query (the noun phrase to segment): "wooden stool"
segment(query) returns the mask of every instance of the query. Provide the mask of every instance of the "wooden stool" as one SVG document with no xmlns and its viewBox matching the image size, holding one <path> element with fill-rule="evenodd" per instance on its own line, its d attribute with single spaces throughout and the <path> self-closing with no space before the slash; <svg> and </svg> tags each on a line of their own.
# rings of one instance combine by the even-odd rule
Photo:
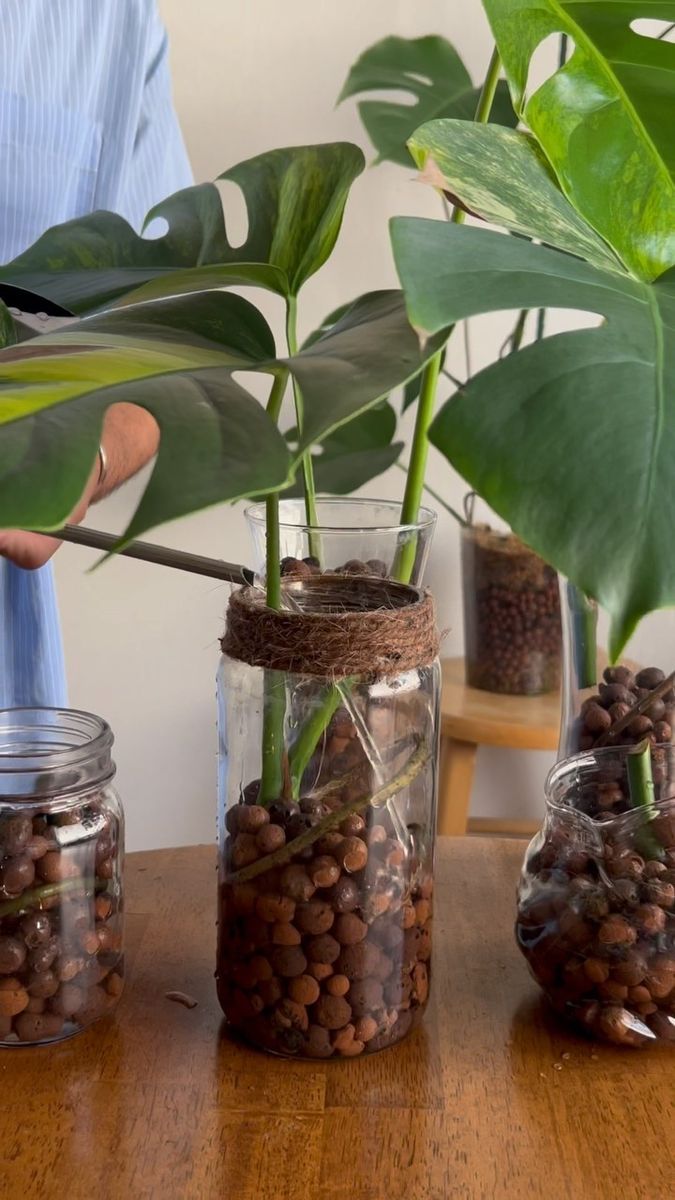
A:
<svg viewBox="0 0 675 1200">
<path fill-rule="evenodd" d="M 472 688 L 466 684 L 464 658 L 453 658 L 442 661 L 443 681 L 441 708 L 441 754 L 439 796 L 438 829 L 440 834 L 460 835 L 468 832 L 527 834 L 535 832 L 539 823 L 488 818 L 469 822 L 468 817 L 478 745 L 534 750 L 556 750 L 559 736 L 560 696 L 555 692 L 530 697 L 497 694 Z"/>
</svg>

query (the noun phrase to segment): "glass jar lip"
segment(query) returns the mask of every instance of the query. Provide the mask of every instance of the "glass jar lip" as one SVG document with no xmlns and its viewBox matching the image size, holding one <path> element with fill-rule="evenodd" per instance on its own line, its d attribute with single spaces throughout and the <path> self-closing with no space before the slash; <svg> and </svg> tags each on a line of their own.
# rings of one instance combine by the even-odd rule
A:
<svg viewBox="0 0 675 1200">
<path fill-rule="evenodd" d="M 299 501 L 281 499 L 279 505 L 280 515 L 279 528 L 303 531 L 317 530 L 332 534 L 352 535 L 361 531 L 394 534 L 425 530 L 433 527 L 437 520 L 437 513 L 424 505 L 419 508 L 419 520 L 406 524 L 399 523 L 380 525 L 374 525 L 361 521 L 350 525 L 338 524 L 320 524 L 313 526 L 301 520 L 284 520 L 284 509 Z M 356 509 L 364 510 L 372 506 L 379 506 L 399 513 L 401 502 L 374 498 L 346 497 L 319 497 L 316 502 L 318 510 L 348 504 Z M 245 508 L 245 516 L 251 524 L 263 526 L 266 519 L 266 507 L 264 502 L 258 502 Z"/>
<path fill-rule="evenodd" d="M 20 707 L 0 709 L 0 781 L 4 775 L 19 775 L 23 773 L 34 773 L 41 769 L 53 771 L 78 765 L 109 752 L 114 742 L 114 736 L 107 722 L 96 715 L 83 710 L 44 706 L 24 706 Z M 47 745 L 42 750 L 35 743 L 22 748 L 20 743 L 7 743 L 7 735 L 31 730 L 59 734 L 67 743 L 69 730 L 73 744 L 57 748 Z M 82 740 L 76 743 L 78 725 Z"/>
<path fill-rule="evenodd" d="M 645 817 L 645 807 L 636 807 L 613 816 L 603 815 L 595 817 L 574 808 L 556 795 L 556 790 L 566 778 L 574 779 L 573 773 L 585 767 L 589 769 L 602 769 L 603 763 L 615 761 L 619 758 L 625 758 L 631 746 L 609 746 L 578 753 L 557 761 L 548 773 L 545 783 L 545 801 L 546 809 L 554 812 L 558 815 L 573 819 L 596 833 L 612 825 L 629 825 L 643 821 Z M 654 808 L 660 812 L 675 805 L 675 794 L 660 798 L 654 802 Z M 663 745 L 662 749 L 670 752 L 671 756 L 675 753 L 675 747 Z"/>
</svg>

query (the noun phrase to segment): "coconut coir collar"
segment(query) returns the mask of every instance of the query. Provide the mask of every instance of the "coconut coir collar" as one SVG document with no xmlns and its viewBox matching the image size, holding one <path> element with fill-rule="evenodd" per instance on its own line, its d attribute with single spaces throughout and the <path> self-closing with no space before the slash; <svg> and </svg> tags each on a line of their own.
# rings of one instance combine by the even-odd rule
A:
<svg viewBox="0 0 675 1200">
<path fill-rule="evenodd" d="M 284 585 L 281 612 L 266 607 L 264 593 L 250 586 L 233 592 L 229 602 L 226 631 L 221 643 L 223 652 L 232 658 L 261 668 L 331 679 L 353 676 L 372 678 L 389 677 L 431 663 L 439 650 L 432 596 L 411 587 L 386 580 L 328 574 Z"/>
</svg>

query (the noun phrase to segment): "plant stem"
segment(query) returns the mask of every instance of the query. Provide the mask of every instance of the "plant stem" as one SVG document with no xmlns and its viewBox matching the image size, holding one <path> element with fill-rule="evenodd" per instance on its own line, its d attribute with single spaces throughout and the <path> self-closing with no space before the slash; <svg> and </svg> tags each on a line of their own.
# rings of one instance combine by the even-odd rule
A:
<svg viewBox="0 0 675 1200">
<path fill-rule="evenodd" d="M 558 59 L 558 65 L 559 69 L 565 65 L 567 60 L 568 44 L 568 35 L 564 33 L 560 35 Z"/>
<path fill-rule="evenodd" d="M 536 340 L 539 341 L 543 339 L 545 332 L 546 314 L 547 310 L 543 308 L 540 308 L 537 313 L 536 336 Z"/>
<path fill-rule="evenodd" d="M 596 686 L 598 670 L 597 657 L 597 605 L 573 584 L 568 583 L 568 599 L 572 615 L 572 652 L 577 684 L 580 690 Z"/>
<path fill-rule="evenodd" d="M 496 45 L 493 49 L 485 79 L 483 83 L 474 117 L 474 121 L 478 123 L 486 123 L 489 119 L 501 69 L 501 61 L 498 49 Z"/>
<path fill-rule="evenodd" d="M 646 737 L 642 742 L 630 748 L 627 755 L 627 767 L 630 803 L 633 808 L 641 808 L 652 815 L 656 815 L 655 792 L 652 769 L 651 744 Z M 646 859 L 662 859 L 663 847 L 651 828 L 646 824 L 636 832 L 636 847 Z"/>
<path fill-rule="evenodd" d="M 425 481 L 424 487 L 424 491 L 428 493 L 439 504 L 462 526 L 468 525 L 463 517 L 437 492 Z M 407 473 L 407 468 L 399 462 L 393 464 L 402 472 Z"/>
<path fill-rule="evenodd" d="M 417 522 L 424 481 L 429 444 L 427 434 L 433 415 L 437 383 L 441 366 L 441 357 L 439 352 L 424 367 L 417 407 L 415 425 L 400 520 L 402 525 L 411 526 Z M 415 533 L 404 543 L 398 547 L 393 576 L 402 582 L 409 582 L 413 570 L 417 548 L 417 534 Z"/>
<path fill-rule="evenodd" d="M 15 915 L 40 905 L 43 901 L 58 895 L 63 895 L 83 889 L 91 891 L 96 891 L 96 882 L 94 877 L 72 878 L 49 884 L 24 892 L 18 897 L 0 904 L 0 918 L 10 915 Z"/>
<path fill-rule="evenodd" d="M 311 449 L 307 449 L 302 458 L 301 465 L 303 477 L 306 524 L 311 527 L 318 525 L 316 505 L 316 494 Z M 286 334 L 289 355 L 295 355 L 298 349 L 297 334 L 297 298 L 290 295 L 287 299 Z M 293 390 L 296 421 L 299 435 L 302 431 L 304 413 L 302 396 L 298 383 L 293 376 Z M 310 528 L 309 537 L 309 553 L 318 557 L 317 537 Z"/>
<path fill-rule="evenodd" d="M 381 807 L 412 782 L 430 759 L 430 751 L 426 743 L 418 744 L 402 769 L 391 781 L 372 793 L 364 783 L 365 792 L 357 799 L 344 805 L 329 813 L 316 824 L 278 850 L 241 869 L 228 877 L 228 883 L 234 884 L 250 880 L 268 869 L 287 863 L 297 854 L 311 845 L 326 833 L 331 831 L 341 824 L 346 816 L 359 811 L 369 805 L 373 807 Z"/>
<path fill-rule="evenodd" d="M 283 738 L 286 702 L 285 693 L 285 680 L 281 672 L 265 671 L 263 689 L 262 767 L 259 799 L 262 804 L 267 804 L 282 795 L 283 779 Z M 266 498 L 266 598 L 268 607 L 278 610 L 281 606 L 281 585 L 279 519 L 279 493 L 274 493 Z M 276 376 L 267 404 L 267 413 L 277 423 L 289 373 L 285 371 Z"/>
<path fill-rule="evenodd" d="M 515 353 L 521 346 L 525 330 L 529 310 L 523 308 L 520 312 L 510 339 L 510 345 L 509 354 Z"/>
<path fill-rule="evenodd" d="M 641 806 L 650 807 L 654 804 L 655 795 L 651 761 L 651 747 L 649 739 L 645 739 L 637 745 L 629 749 L 627 757 L 628 780 L 631 805 L 635 807 Z"/>
<path fill-rule="evenodd" d="M 342 696 L 339 688 L 333 683 L 323 697 L 320 706 L 315 709 L 302 727 L 289 757 L 289 765 L 291 784 L 291 794 L 294 799 L 299 798 L 302 778 L 321 736 L 324 732 L 340 704 Z"/>
</svg>

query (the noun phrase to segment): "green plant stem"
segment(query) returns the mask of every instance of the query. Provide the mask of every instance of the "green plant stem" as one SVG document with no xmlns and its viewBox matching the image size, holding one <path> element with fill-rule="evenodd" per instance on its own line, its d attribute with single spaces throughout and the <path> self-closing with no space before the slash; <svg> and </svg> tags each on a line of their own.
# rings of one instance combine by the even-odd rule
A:
<svg viewBox="0 0 675 1200">
<path fill-rule="evenodd" d="M 265 671 L 263 689 L 263 723 L 261 756 L 262 760 L 261 781 L 259 799 L 261 804 L 267 804 L 282 795 L 283 781 L 283 736 L 286 704 L 284 676 L 274 671 Z M 268 607 L 278 610 L 281 606 L 281 585 L 279 519 L 279 493 L 274 493 L 266 498 L 266 598 Z M 282 372 L 275 379 L 267 404 L 267 412 L 274 421 L 278 421 L 289 372 Z"/>
<path fill-rule="evenodd" d="M 372 793 L 365 782 L 364 793 L 356 799 L 329 813 L 316 824 L 278 850 L 241 869 L 228 877 L 228 883 L 233 884 L 244 882 L 251 879 L 273 867 L 284 865 L 300 852 L 308 847 L 325 834 L 337 828 L 348 815 L 359 811 L 367 806 L 381 807 L 412 782 L 430 759 L 430 750 L 426 743 L 419 743 L 399 773 L 389 782 Z"/>
<path fill-rule="evenodd" d="M 307 525 L 311 527 L 319 525 L 316 507 L 316 492 L 311 452 L 309 448 L 302 457 L 301 464 L 303 479 L 305 512 Z M 298 351 L 297 331 L 297 300 L 295 296 L 289 296 L 287 300 L 286 329 L 286 336 L 289 354 L 294 356 Z M 304 415 L 302 395 L 295 377 L 293 377 L 293 390 L 296 421 L 299 435 L 302 431 Z M 309 538 L 309 553 L 319 557 L 318 537 L 310 527 Z"/>
<path fill-rule="evenodd" d="M 596 685 L 598 669 L 597 658 L 597 605 L 573 584 L 568 583 L 568 600 L 572 615 L 572 649 L 574 666 L 578 688 L 582 690 Z"/>
<path fill-rule="evenodd" d="M 58 895 L 64 895 L 84 889 L 91 891 L 96 891 L 96 881 L 94 877 L 78 877 L 40 886 L 29 891 L 25 891 L 18 897 L 0 904 L 0 919 L 10 915 L 17 915 L 24 911 L 40 906 L 44 901 Z"/>
<path fill-rule="evenodd" d="M 485 79 L 482 86 L 474 117 L 474 121 L 478 123 L 486 123 L 489 119 L 501 69 L 501 61 L 498 49 L 496 45 L 492 52 Z"/>
<path fill-rule="evenodd" d="M 417 407 L 415 426 L 400 519 L 402 526 L 412 526 L 417 522 L 424 483 L 429 444 L 427 433 L 433 417 L 437 383 L 441 367 L 441 355 L 436 353 L 424 367 Z M 417 535 L 416 533 L 398 548 L 393 574 L 401 582 L 409 582 L 414 566 L 417 549 Z"/>
<path fill-rule="evenodd" d="M 468 524 L 462 516 L 436 491 L 425 481 L 424 490 L 460 524 L 465 527 Z M 394 464 L 400 471 L 407 474 L 407 467 L 398 462 Z"/>
<path fill-rule="evenodd" d="M 304 723 L 289 756 L 289 767 L 291 783 L 291 794 L 294 799 L 299 798 L 302 778 L 321 736 L 340 705 L 342 694 L 338 686 L 334 684 L 329 687 L 321 703 Z"/>
<path fill-rule="evenodd" d="M 541 341 L 543 338 L 545 333 L 546 315 L 547 310 L 543 308 L 540 308 L 537 313 L 536 336 L 536 341 Z"/>
<path fill-rule="evenodd" d="M 628 778 L 630 799 L 632 807 L 652 807 L 655 799 L 651 760 L 651 746 L 648 738 L 644 740 L 629 750 L 627 757 Z"/>
</svg>

